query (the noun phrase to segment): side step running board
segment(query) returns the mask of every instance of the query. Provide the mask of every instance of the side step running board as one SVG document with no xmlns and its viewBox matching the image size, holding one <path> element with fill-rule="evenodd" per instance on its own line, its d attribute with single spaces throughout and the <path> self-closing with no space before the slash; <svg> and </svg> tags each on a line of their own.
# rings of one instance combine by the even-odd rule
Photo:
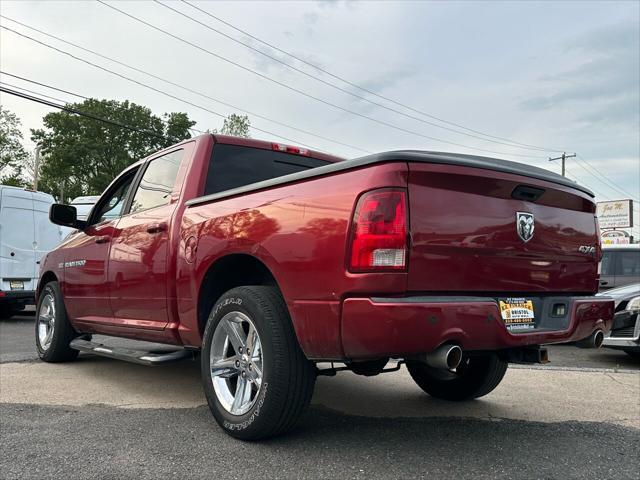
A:
<svg viewBox="0 0 640 480">
<path fill-rule="evenodd" d="M 175 361 L 190 357 L 192 352 L 185 349 L 162 351 L 156 351 L 158 352 L 138 350 L 120 347 L 111 347 L 98 343 L 86 340 L 80 337 L 75 339 L 70 343 L 70 347 L 76 350 L 83 352 L 116 359 L 138 364 L 151 366 Z"/>
</svg>

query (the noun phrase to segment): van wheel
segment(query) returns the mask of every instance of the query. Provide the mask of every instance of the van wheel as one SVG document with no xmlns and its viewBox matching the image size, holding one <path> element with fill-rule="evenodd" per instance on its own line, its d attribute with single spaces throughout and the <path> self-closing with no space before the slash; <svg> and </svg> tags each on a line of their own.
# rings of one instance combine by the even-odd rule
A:
<svg viewBox="0 0 640 480">
<path fill-rule="evenodd" d="M 428 394 L 437 398 L 453 401 L 461 401 L 481 397 L 489 393 L 497 387 L 502 380 L 509 365 L 495 354 L 479 356 L 465 356 L 458 367 L 453 371 L 433 368 L 421 362 L 408 361 L 407 366 L 409 373 L 418 386 Z"/>
<path fill-rule="evenodd" d="M 230 435 L 243 440 L 256 440 L 284 433 L 292 428 L 308 406 L 313 392 L 316 377 L 314 365 L 306 359 L 298 344 L 285 303 L 275 287 L 247 286 L 235 288 L 225 293 L 212 308 L 204 333 L 201 361 L 202 380 L 209 407 L 218 424 Z"/>
<path fill-rule="evenodd" d="M 52 281 L 46 284 L 40 296 L 36 312 L 35 333 L 37 350 L 40 360 L 53 363 L 58 362 L 72 361 L 77 357 L 79 352 L 69 347 L 70 342 L 78 335 L 69 322 L 58 282 Z"/>
</svg>

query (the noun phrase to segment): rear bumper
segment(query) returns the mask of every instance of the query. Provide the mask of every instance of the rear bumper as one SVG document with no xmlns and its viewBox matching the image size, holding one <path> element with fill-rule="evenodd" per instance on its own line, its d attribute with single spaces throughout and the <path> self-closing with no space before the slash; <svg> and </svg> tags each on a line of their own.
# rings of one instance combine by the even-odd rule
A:
<svg viewBox="0 0 640 480">
<path fill-rule="evenodd" d="M 31 290 L 13 290 L 9 291 L 0 291 L 0 302 L 21 300 L 22 301 L 31 301 L 32 304 L 35 299 L 35 291 Z"/>
<path fill-rule="evenodd" d="M 402 298 L 350 298 L 343 301 L 342 316 L 342 341 L 346 358 L 363 359 L 384 356 L 402 356 L 430 352 L 443 343 L 456 343 L 466 350 L 494 350 L 544 344 L 569 342 L 583 339 L 599 328 L 608 333 L 613 323 L 614 301 L 605 297 L 576 297 L 568 298 L 570 306 L 565 328 L 555 330 L 542 328 L 522 333 L 510 333 L 502 321 L 496 299 L 480 297 L 406 297 Z"/>
</svg>

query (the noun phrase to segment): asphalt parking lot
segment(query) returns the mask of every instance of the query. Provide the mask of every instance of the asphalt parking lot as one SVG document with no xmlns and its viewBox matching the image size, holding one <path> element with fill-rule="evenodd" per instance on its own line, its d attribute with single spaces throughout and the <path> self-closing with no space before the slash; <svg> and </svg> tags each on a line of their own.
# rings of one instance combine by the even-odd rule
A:
<svg viewBox="0 0 640 480">
<path fill-rule="evenodd" d="M 415 386 L 405 370 L 368 379 L 348 373 L 319 378 L 309 413 L 291 435 L 261 443 L 244 443 L 231 439 L 220 431 L 208 412 L 200 385 L 198 363 L 188 360 L 155 369 L 82 354 L 75 363 L 51 365 L 37 361 L 33 343 L 33 314 L 0 321 L 0 477 L 7 478 L 243 478 L 397 478 L 402 477 L 463 478 L 638 478 L 637 460 L 640 453 L 640 364 L 623 353 L 609 350 L 583 350 L 570 346 L 550 347 L 551 367 L 510 368 L 501 386 L 481 400 L 452 404 L 430 398 Z"/>
</svg>

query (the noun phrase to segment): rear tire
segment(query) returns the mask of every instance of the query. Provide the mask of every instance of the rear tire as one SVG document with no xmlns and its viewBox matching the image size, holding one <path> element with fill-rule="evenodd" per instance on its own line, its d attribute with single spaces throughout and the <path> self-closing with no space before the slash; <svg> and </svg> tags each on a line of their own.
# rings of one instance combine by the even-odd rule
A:
<svg viewBox="0 0 640 480">
<path fill-rule="evenodd" d="M 201 359 L 201 372 L 203 385 L 210 410 L 219 425 L 231 436 L 245 440 L 256 440 L 282 434 L 293 428 L 310 403 L 316 376 L 314 364 L 306 359 L 298 344 L 284 300 L 276 288 L 263 286 L 246 286 L 232 289 L 221 296 L 212 309 L 204 332 Z"/>
<path fill-rule="evenodd" d="M 460 365 L 454 372 L 431 367 L 422 362 L 408 361 L 407 368 L 411 376 L 418 386 L 429 395 L 436 398 L 453 401 L 463 401 L 481 397 L 488 394 L 497 387 L 502 380 L 509 365 L 494 354 L 480 356 L 464 356 Z"/>
<path fill-rule="evenodd" d="M 77 357 L 79 352 L 69 347 L 70 342 L 78 336 L 69 322 L 58 282 L 53 280 L 45 285 L 38 301 L 35 323 L 35 333 L 36 345 L 39 357 L 43 361 L 52 363 L 72 361 Z"/>
</svg>

